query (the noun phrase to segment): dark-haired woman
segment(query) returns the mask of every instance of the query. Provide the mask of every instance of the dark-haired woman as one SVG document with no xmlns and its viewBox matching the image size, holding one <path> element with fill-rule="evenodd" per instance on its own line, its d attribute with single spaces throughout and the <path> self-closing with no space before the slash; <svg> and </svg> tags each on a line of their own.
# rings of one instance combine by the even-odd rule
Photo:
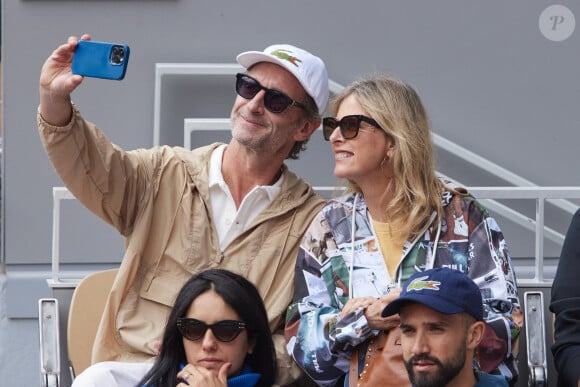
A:
<svg viewBox="0 0 580 387">
<path fill-rule="evenodd" d="M 225 270 L 211 269 L 193 276 L 182 288 L 177 297 L 166 326 L 159 356 L 153 366 L 141 381 L 140 385 L 152 387 L 198 386 L 261 387 L 271 386 L 275 381 L 276 365 L 275 352 L 266 312 L 261 298 L 255 286 L 241 276 Z"/>
</svg>

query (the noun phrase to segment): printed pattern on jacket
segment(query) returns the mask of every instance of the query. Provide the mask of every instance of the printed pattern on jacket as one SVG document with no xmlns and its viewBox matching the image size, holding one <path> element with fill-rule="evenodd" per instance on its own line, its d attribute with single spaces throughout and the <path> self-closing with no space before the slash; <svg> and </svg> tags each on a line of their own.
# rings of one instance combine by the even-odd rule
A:
<svg viewBox="0 0 580 387">
<path fill-rule="evenodd" d="M 329 201 L 314 219 L 302 240 L 295 268 L 295 291 L 294 300 L 287 313 L 285 334 L 289 353 L 310 377 L 320 385 L 335 385 L 348 371 L 351 352 L 358 344 L 365 351 L 368 339 L 378 333 L 370 329 L 362 312 L 353 312 L 339 320 L 338 313 L 350 298 L 369 296 L 378 297 L 386 293 L 389 286 L 401 286 L 413 273 L 436 267 L 447 267 L 459 270 L 470 276 L 480 287 L 484 303 L 485 321 L 494 329 L 489 338 L 495 343 L 487 348 L 484 342 L 480 348 L 482 368 L 486 371 L 503 374 L 508 380 L 517 377 L 517 364 L 511 348 L 518 336 L 522 322 L 515 277 L 504 237 L 497 223 L 473 197 L 444 191 L 442 197 L 444 212 L 439 234 L 434 224 L 415 240 L 405 242 L 395 278 L 390 278 L 370 220 L 364 198 L 358 197 L 354 218 L 353 213 L 355 194 L 349 194 Z M 353 294 L 349 294 L 349 276 L 352 276 Z M 352 241 L 352 221 L 353 217 L 355 237 Z"/>
</svg>

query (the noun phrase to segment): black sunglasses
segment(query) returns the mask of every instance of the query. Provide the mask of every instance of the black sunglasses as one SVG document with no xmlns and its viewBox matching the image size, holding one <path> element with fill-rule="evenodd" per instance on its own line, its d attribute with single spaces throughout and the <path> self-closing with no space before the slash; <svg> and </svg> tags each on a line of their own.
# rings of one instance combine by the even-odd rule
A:
<svg viewBox="0 0 580 387">
<path fill-rule="evenodd" d="M 359 131 L 361 122 L 369 123 L 377 128 L 382 129 L 380 125 L 373 119 L 362 115 L 349 115 L 343 117 L 340 121 L 332 117 L 327 117 L 323 119 L 323 135 L 325 140 L 329 141 L 332 134 L 337 127 L 339 127 L 341 134 L 344 139 L 351 139 L 356 137 Z"/>
<path fill-rule="evenodd" d="M 290 105 L 306 109 L 305 105 L 292 99 L 287 95 L 280 91 L 267 88 L 263 86 L 255 79 L 246 74 L 237 73 L 236 76 L 236 92 L 242 97 L 249 100 L 255 97 L 257 93 L 263 90 L 265 91 L 264 100 L 264 105 L 271 113 L 281 113 Z"/>
<path fill-rule="evenodd" d="M 222 342 L 231 342 L 246 328 L 246 324 L 244 322 L 233 320 L 223 320 L 210 325 L 207 324 L 199 320 L 190 318 L 178 318 L 177 322 L 177 326 L 182 336 L 191 341 L 196 341 L 202 338 L 208 329 L 212 329 L 211 330 L 216 339 Z"/>
</svg>

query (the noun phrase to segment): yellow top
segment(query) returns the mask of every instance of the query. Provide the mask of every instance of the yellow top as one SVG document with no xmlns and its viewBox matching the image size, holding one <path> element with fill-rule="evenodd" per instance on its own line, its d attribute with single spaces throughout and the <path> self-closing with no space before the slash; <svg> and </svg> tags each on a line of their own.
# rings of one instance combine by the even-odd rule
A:
<svg viewBox="0 0 580 387">
<path fill-rule="evenodd" d="M 384 223 L 373 220 L 372 223 L 379 242 L 380 249 L 385 261 L 390 277 L 394 278 L 396 269 L 400 261 L 404 243 L 406 238 L 402 233 L 400 228 L 396 224 Z"/>
</svg>

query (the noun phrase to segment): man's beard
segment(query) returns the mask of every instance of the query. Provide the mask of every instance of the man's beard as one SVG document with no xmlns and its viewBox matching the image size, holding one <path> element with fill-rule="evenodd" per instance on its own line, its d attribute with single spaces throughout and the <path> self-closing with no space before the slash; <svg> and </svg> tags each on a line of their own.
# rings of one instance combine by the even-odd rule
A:
<svg viewBox="0 0 580 387">
<path fill-rule="evenodd" d="M 466 354 L 466 346 L 463 344 L 456 353 L 456 356 L 451 358 L 444 364 L 437 358 L 426 355 L 419 355 L 411 357 L 408 361 L 405 361 L 405 366 L 409 375 L 410 380 L 414 387 L 444 387 L 460 373 L 464 366 Z M 439 368 L 435 372 L 425 373 L 415 373 L 413 367 L 413 362 L 419 360 L 426 360 L 434 363 Z"/>
</svg>

